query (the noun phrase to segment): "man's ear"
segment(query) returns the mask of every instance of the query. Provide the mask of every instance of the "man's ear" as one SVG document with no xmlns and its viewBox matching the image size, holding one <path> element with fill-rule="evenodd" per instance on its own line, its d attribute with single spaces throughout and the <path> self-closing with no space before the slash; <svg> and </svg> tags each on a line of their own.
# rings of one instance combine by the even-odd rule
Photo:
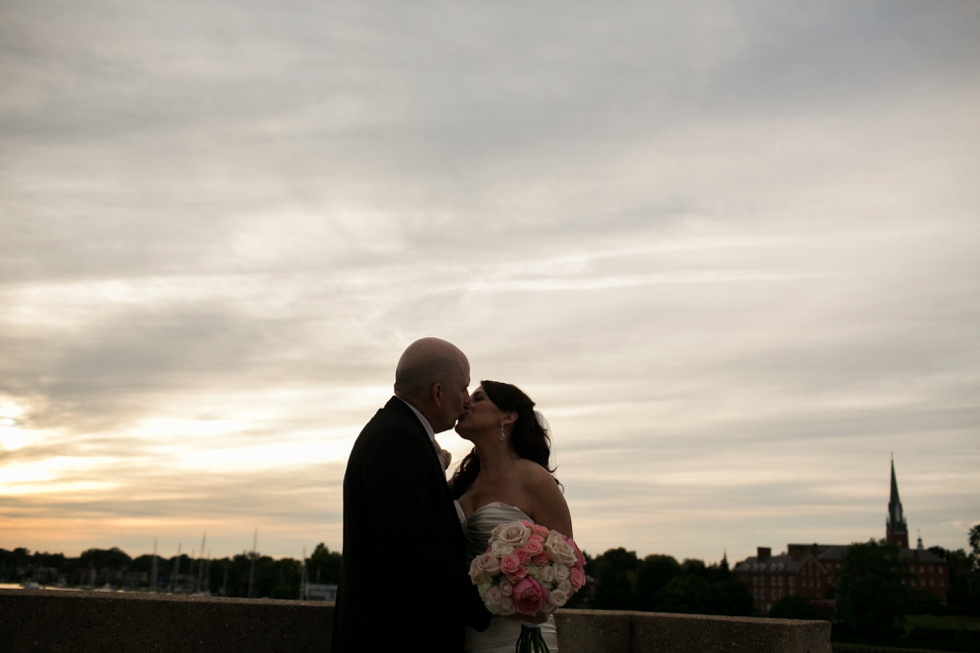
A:
<svg viewBox="0 0 980 653">
<path fill-rule="evenodd" d="M 430 398 L 436 407 L 441 408 L 442 398 L 442 384 L 439 382 L 435 382 L 430 389 Z"/>
<path fill-rule="evenodd" d="M 501 422 L 504 425 L 508 425 L 512 424 L 516 421 L 518 416 L 516 412 L 512 411 L 504 413 Z"/>
</svg>

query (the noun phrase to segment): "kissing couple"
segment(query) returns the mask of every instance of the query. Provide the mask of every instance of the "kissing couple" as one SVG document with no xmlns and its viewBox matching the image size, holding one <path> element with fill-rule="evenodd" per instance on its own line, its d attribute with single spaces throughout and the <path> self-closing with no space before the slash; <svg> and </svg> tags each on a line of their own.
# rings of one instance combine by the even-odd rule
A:
<svg viewBox="0 0 980 653">
<path fill-rule="evenodd" d="M 550 652 L 558 651 L 554 619 L 541 612 L 534 616 L 493 616 L 486 608 L 468 574 L 472 559 L 483 554 L 497 525 L 522 519 L 572 537 L 571 517 L 560 488 L 549 467 L 550 441 L 547 425 L 528 396 L 514 385 L 486 380 L 470 395 L 470 364 L 461 350 L 440 338 L 424 338 L 409 345 L 397 363 L 393 396 L 364 427 L 350 452 L 343 484 L 343 556 L 332 634 L 332 653 L 418 651 L 433 653 L 512 653 L 521 631 L 521 621 L 537 623 Z M 474 444 L 447 483 L 443 458 L 433 435 L 454 427 L 458 435 Z"/>
</svg>

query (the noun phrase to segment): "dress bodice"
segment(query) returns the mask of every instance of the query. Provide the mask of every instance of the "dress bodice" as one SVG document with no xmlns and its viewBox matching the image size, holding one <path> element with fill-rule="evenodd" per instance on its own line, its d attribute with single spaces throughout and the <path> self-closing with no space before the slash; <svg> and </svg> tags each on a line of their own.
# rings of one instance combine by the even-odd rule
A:
<svg viewBox="0 0 980 653">
<path fill-rule="evenodd" d="M 500 524 L 520 520 L 533 521 L 518 508 L 501 502 L 492 502 L 477 509 L 467 519 L 458 501 L 454 501 L 455 505 L 466 540 L 467 558 L 467 567 L 473 559 L 486 551 L 493 530 Z"/>
</svg>

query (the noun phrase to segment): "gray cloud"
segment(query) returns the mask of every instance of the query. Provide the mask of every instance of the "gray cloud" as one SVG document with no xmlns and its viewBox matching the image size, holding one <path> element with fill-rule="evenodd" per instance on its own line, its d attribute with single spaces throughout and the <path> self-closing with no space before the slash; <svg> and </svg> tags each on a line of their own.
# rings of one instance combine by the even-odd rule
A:
<svg viewBox="0 0 980 653">
<path fill-rule="evenodd" d="M 474 375 L 521 383 L 551 418 L 560 468 L 580 539 L 590 551 L 613 545 L 716 559 L 725 545 L 733 558 L 784 540 L 850 540 L 879 535 L 887 490 L 886 455 L 895 452 L 908 513 L 929 543 L 963 547 L 962 524 L 978 518 L 965 488 L 975 487 L 980 303 L 976 82 L 979 76 L 976 3 L 834 3 L 805 8 L 760 2 L 662 8 L 570 4 L 466 6 L 449 3 L 399 4 L 131 3 L 95 2 L 34 5 L 0 2 L 0 392 L 0 406 L 19 405 L 15 435 L 0 435 L 0 492 L 5 546 L 148 546 L 149 539 L 212 522 L 209 538 L 232 553 L 244 547 L 257 521 L 270 551 L 291 556 L 315 540 L 339 547 L 339 467 L 358 428 L 384 400 L 399 351 L 418 335 L 438 334 L 458 342 L 471 356 Z M 440 438 L 459 455 L 466 447 L 447 433 Z"/>
</svg>

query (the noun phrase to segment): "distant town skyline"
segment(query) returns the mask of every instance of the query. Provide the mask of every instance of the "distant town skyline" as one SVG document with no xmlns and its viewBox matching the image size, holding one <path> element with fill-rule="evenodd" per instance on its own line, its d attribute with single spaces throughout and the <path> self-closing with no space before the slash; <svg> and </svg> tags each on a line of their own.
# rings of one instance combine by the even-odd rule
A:
<svg viewBox="0 0 980 653">
<path fill-rule="evenodd" d="M 980 518 L 980 184 L 980 10 L 976 2 L 836 1 L 801 8 L 774 2 L 609 7 L 588 3 L 338 3 L 286 6 L 261 0 L 227 3 L 58 1 L 49 4 L 0 2 L 0 234 L 0 547 L 65 552 L 117 546 L 132 554 L 193 549 L 204 531 L 216 558 L 248 550 L 257 526 L 261 553 L 296 558 L 318 542 L 341 547 L 341 483 L 346 456 L 360 428 L 390 396 L 396 358 L 411 340 L 431 334 L 454 342 L 469 355 L 473 376 L 516 383 L 532 396 L 553 427 L 554 458 L 580 544 L 592 554 L 614 547 L 715 561 L 790 542 L 851 542 L 883 537 L 889 494 L 889 454 L 893 453 L 911 538 L 955 550 Z M 449 431 L 438 440 L 460 460 L 468 444 Z"/>
</svg>

